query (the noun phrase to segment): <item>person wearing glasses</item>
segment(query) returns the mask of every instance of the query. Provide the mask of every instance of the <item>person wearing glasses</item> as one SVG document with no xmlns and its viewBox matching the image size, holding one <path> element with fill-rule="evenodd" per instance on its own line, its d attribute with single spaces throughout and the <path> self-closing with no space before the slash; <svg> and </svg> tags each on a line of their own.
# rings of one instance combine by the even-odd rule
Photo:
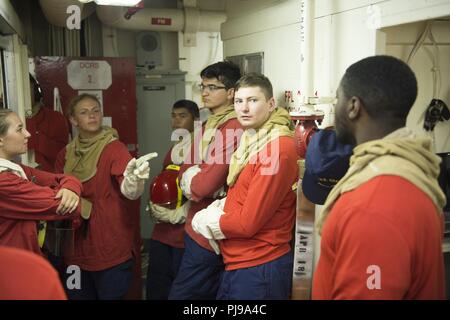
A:
<svg viewBox="0 0 450 320">
<path fill-rule="evenodd" d="M 241 75 L 239 67 L 228 61 L 223 61 L 208 66 L 202 70 L 200 87 L 204 106 L 210 110 L 211 114 L 202 128 L 201 134 L 196 135 L 189 154 L 181 168 L 179 176 L 180 186 L 184 194 L 191 202 L 190 208 L 187 214 L 185 225 L 185 250 L 180 267 L 169 294 L 169 300 L 179 300 L 216 299 L 219 282 L 224 269 L 222 257 L 217 250 L 216 244 L 193 231 L 191 224 L 193 218 L 197 212 L 205 208 L 217 198 L 223 196 L 225 189 L 231 155 L 236 149 L 243 130 L 237 119 L 233 104 L 234 96 L 234 86 Z M 193 163 L 187 163 L 188 159 L 194 159 Z"/>
</svg>

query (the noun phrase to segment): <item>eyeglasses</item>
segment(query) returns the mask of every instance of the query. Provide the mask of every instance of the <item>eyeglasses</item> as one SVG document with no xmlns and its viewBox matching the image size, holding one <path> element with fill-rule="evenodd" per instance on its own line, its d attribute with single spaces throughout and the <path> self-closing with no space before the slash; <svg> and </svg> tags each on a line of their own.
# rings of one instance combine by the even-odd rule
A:
<svg viewBox="0 0 450 320">
<path fill-rule="evenodd" d="M 202 91 L 206 90 L 208 92 L 213 92 L 220 89 L 226 89 L 226 87 L 224 86 L 217 86 L 212 84 L 208 85 L 199 84 L 198 86 L 201 92 Z"/>
</svg>

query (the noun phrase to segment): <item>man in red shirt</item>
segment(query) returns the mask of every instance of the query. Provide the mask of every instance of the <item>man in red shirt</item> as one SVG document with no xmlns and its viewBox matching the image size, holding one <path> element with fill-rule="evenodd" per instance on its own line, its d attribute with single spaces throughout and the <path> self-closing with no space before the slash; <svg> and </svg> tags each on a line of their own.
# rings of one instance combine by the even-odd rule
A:
<svg viewBox="0 0 450 320">
<path fill-rule="evenodd" d="M 184 250 L 184 222 L 191 203 L 188 201 L 181 206 L 175 209 L 168 209 L 150 202 L 149 206 L 151 213 L 157 222 L 153 229 L 152 235 L 149 246 L 149 261 L 146 286 L 147 300 L 167 300 L 172 283 L 176 276 L 179 268 Z M 180 100 L 174 103 L 172 110 L 172 118 L 171 125 L 173 130 L 185 130 L 185 134 L 182 141 L 177 142 L 175 146 L 170 148 L 163 162 L 163 168 L 173 164 L 180 166 L 183 162 L 182 155 L 177 154 L 177 150 L 190 150 L 190 146 L 191 134 L 194 129 L 194 121 L 199 120 L 199 109 L 195 102 L 188 100 Z"/>
<path fill-rule="evenodd" d="M 242 128 L 236 117 L 233 106 L 234 86 L 240 75 L 239 67 L 228 61 L 223 61 L 211 65 L 202 70 L 201 75 L 202 81 L 200 85 L 204 106 L 210 110 L 211 114 L 199 133 L 195 135 L 191 150 L 187 156 L 191 163 L 184 162 L 179 174 L 180 186 L 184 195 L 191 201 L 185 224 L 185 249 L 180 268 L 172 286 L 169 296 L 170 300 L 215 299 L 220 279 L 223 272 L 223 263 L 222 258 L 207 239 L 193 231 L 191 222 L 195 214 L 206 207 L 222 195 L 225 188 L 229 165 L 227 161 L 236 149 L 242 132 Z"/>
<path fill-rule="evenodd" d="M 427 138 L 415 136 L 409 129 L 405 128 L 406 118 L 417 96 L 417 83 L 414 73 L 404 62 L 389 56 L 376 56 L 366 58 L 350 66 L 346 71 L 337 90 L 338 100 L 336 107 L 336 130 L 339 141 L 346 143 L 356 143 L 347 173 L 330 192 L 318 220 L 317 227 L 322 236 L 320 257 L 313 281 L 313 299 L 444 299 L 444 267 L 441 243 L 442 239 L 442 209 L 445 204 L 445 197 L 437 182 L 439 170 L 439 158 L 431 152 L 431 141 Z"/>
<path fill-rule="evenodd" d="M 223 200 L 215 202 L 207 208 L 197 213 L 192 222 L 193 230 L 207 239 L 218 240 L 225 265 L 225 270 L 216 299 L 232 300 L 269 299 L 288 299 L 291 292 L 293 257 L 290 245 L 295 216 L 296 195 L 292 188 L 298 179 L 297 155 L 293 135 L 293 129 L 288 112 L 282 108 L 275 108 L 272 85 L 264 75 L 249 74 L 242 77 L 235 86 L 234 106 L 240 123 L 245 129 L 239 147 L 232 156 L 227 181 L 229 188 L 225 204 Z"/>
</svg>

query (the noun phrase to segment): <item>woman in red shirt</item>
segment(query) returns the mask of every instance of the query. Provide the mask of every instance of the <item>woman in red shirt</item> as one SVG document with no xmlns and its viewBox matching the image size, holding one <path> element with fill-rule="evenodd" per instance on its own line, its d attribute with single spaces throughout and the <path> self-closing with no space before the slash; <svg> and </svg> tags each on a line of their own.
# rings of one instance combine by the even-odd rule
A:
<svg viewBox="0 0 450 320">
<path fill-rule="evenodd" d="M 7 109 L 0 109 L 0 245 L 20 248 L 41 254 L 38 241 L 37 223 L 41 220 L 52 220 L 75 219 L 80 215 L 79 198 L 82 189 L 80 183 L 76 178 L 60 174 L 53 174 L 15 163 L 13 159 L 26 152 L 29 135 L 18 115 Z"/>
<path fill-rule="evenodd" d="M 135 251 L 134 240 L 136 238 L 134 222 L 140 218 L 128 209 L 127 199 L 134 200 L 140 197 L 144 189 L 145 180 L 149 177 L 148 155 L 136 160 L 132 158 L 127 148 L 119 139 L 117 131 L 113 128 L 102 126 L 102 114 L 99 100 L 93 95 L 83 94 L 74 98 L 69 106 L 70 122 L 78 129 L 78 135 L 58 154 L 55 166 L 55 171 L 74 175 L 83 183 L 82 204 L 83 225 L 76 231 L 74 255 L 64 261 L 69 265 L 79 266 L 81 273 L 81 286 L 66 281 L 68 299 L 122 299 L 130 287 L 133 273 L 134 257 L 141 253 Z M 70 279 L 69 268 L 64 276 Z"/>
</svg>

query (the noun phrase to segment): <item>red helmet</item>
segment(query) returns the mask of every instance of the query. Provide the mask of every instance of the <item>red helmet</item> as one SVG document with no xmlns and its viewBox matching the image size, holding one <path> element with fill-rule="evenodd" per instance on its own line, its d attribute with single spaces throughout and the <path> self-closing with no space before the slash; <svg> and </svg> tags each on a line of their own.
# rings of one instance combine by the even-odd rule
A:
<svg viewBox="0 0 450 320">
<path fill-rule="evenodd" d="M 182 192 L 179 186 L 178 176 L 180 167 L 176 165 L 168 165 L 159 175 L 155 177 L 150 186 L 150 201 L 155 204 L 171 209 L 174 209 L 182 205 L 183 196 Z"/>
</svg>

